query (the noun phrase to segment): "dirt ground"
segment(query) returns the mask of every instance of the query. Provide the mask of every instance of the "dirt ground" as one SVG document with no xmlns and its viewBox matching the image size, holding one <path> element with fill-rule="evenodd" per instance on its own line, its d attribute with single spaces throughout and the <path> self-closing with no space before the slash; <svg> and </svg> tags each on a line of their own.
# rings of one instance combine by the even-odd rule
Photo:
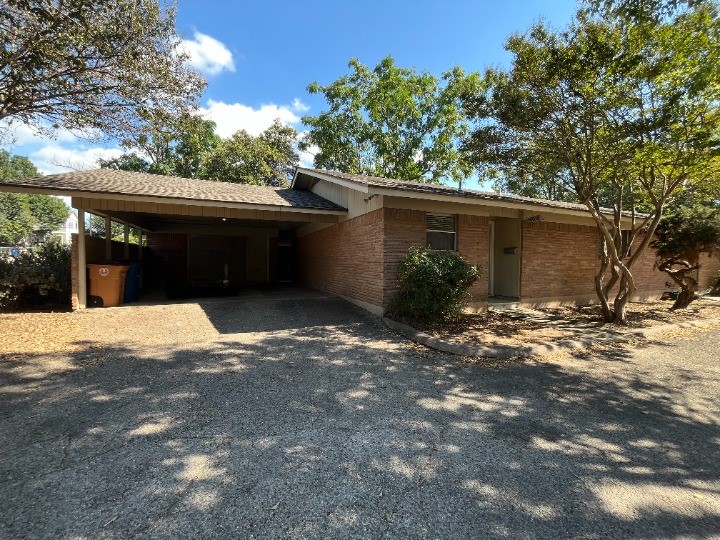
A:
<svg viewBox="0 0 720 540">
<path fill-rule="evenodd" d="M 214 339 L 228 330 L 214 322 L 238 302 L 207 301 L 202 303 L 184 303 L 85 310 L 80 312 L 28 312 L 13 314 L 0 314 L 0 356 L 11 357 L 15 355 L 69 352 L 90 347 L 100 348 L 110 343 L 162 345 L 180 342 L 196 342 Z M 551 341 L 577 337 L 578 333 L 600 328 L 617 330 L 622 328 L 614 325 L 604 325 L 599 318 L 599 310 L 596 306 L 533 310 L 491 311 L 481 314 L 469 315 L 442 327 L 427 327 L 407 322 L 433 335 L 449 341 L 497 345 L 518 345 Z M 630 305 L 629 328 L 637 328 L 702 319 L 720 321 L 720 301 L 704 300 L 695 302 L 687 311 L 669 312 L 670 302 L 634 303 Z M 230 330 L 244 331 L 239 327 Z"/>
<path fill-rule="evenodd" d="M 628 308 L 628 325 L 624 326 L 602 323 L 599 306 L 577 306 L 557 308 L 529 309 L 516 309 L 504 311 L 491 310 L 485 313 L 466 315 L 445 325 L 433 326 L 424 325 L 408 321 L 403 321 L 436 337 L 447 341 L 488 345 L 518 346 L 531 343 L 536 344 L 550 341 L 570 339 L 598 330 L 622 331 L 705 319 L 710 324 L 720 324 L 720 300 L 703 299 L 695 302 L 688 309 L 673 312 L 668 309 L 673 303 L 663 301 L 636 303 L 631 303 Z"/>
</svg>

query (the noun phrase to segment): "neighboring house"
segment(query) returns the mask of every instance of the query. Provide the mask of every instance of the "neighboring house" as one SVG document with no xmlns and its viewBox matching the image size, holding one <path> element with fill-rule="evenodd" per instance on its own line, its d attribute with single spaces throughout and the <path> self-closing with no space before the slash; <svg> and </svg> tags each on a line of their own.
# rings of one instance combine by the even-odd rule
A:
<svg viewBox="0 0 720 540">
<path fill-rule="evenodd" d="M 56 230 L 51 233 L 52 237 L 57 238 L 60 243 L 64 245 L 70 245 L 72 241 L 72 235 L 78 233 L 78 220 L 77 215 L 74 210 L 70 210 L 68 217 L 62 227 Z"/>
<path fill-rule="evenodd" d="M 397 289 L 397 266 L 412 245 L 454 250 L 484 270 L 483 277 L 471 288 L 471 308 L 483 309 L 489 302 L 515 301 L 533 305 L 594 301 L 594 277 L 600 263 L 597 228 L 583 206 L 494 193 L 490 193 L 303 168 L 298 168 L 290 188 L 282 189 L 107 170 L 82 171 L 0 183 L 0 190 L 72 196 L 72 207 L 77 208 L 80 233 L 73 238 L 73 305 L 83 308 L 86 300 L 84 264 L 126 257 L 143 258 L 146 287 L 163 287 L 173 296 L 235 291 L 246 285 L 262 285 L 292 281 L 343 296 L 375 313 L 383 313 Z M 140 230 L 146 245 L 141 251 L 135 246 L 84 235 L 85 211 L 127 224 Z M 654 268 L 654 253 L 649 249 L 634 268 L 638 298 L 655 298 L 670 286 L 667 276 Z"/>
</svg>

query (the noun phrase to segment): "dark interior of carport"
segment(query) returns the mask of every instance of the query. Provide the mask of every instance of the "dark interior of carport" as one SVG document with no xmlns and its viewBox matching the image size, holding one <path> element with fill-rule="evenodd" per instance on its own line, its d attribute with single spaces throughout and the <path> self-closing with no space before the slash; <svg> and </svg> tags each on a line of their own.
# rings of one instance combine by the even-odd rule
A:
<svg viewBox="0 0 720 540">
<path fill-rule="evenodd" d="M 142 280 L 141 299 L 157 298 L 161 295 L 171 299 L 237 294 L 245 288 L 269 287 L 297 282 L 297 255 L 295 244 L 297 229 L 312 224 L 337 221 L 337 215 L 307 212 L 252 210 L 241 210 L 218 207 L 211 208 L 171 205 L 150 205 L 151 212 L 124 210 L 130 203 L 119 201 L 105 201 L 100 205 L 87 200 L 73 200 L 73 204 L 107 220 L 127 224 L 126 229 L 141 231 L 142 253 L 133 243 L 127 247 L 121 242 L 85 235 L 86 263 L 101 263 L 126 259 L 142 261 Z M 174 206 L 175 214 L 161 213 L 164 206 Z"/>
</svg>

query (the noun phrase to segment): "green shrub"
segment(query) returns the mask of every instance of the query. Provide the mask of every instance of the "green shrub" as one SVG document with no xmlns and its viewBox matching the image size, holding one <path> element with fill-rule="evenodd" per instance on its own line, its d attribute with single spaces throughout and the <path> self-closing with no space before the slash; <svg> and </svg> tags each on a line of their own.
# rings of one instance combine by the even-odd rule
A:
<svg viewBox="0 0 720 540">
<path fill-rule="evenodd" d="M 0 258 L 0 311 L 14 311 L 21 308 L 46 304 L 63 305 L 70 305 L 71 277 L 70 249 L 55 242 L 51 242 L 26 253 L 21 254 L 17 259 L 7 258 Z"/>
<path fill-rule="evenodd" d="M 400 265 L 398 278 L 400 287 L 390 307 L 390 314 L 394 316 L 406 317 L 415 321 L 431 323 L 440 322 L 459 315 L 462 311 L 469 287 L 480 277 L 481 272 L 479 268 L 468 263 L 460 256 L 447 251 L 434 251 L 422 248 L 413 247 L 403 259 Z"/>
</svg>

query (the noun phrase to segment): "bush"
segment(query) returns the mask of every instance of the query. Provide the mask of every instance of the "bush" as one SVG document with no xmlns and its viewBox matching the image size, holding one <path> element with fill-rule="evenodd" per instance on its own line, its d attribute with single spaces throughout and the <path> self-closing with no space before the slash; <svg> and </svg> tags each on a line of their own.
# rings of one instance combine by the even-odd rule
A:
<svg viewBox="0 0 720 540">
<path fill-rule="evenodd" d="M 401 263 L 398 276 L 400 288 L 390 307 L 390 313 L 395 316 L 405 317 L 417 321 L 430 323 L 441 322 L 460 315 L 470 286 L 481 276 L 481 269 L 468 263 L 461 257 L 450 252 L 429 250 L 422 248 L 412 247 Z"/>
<path fill-rule="evenodd" d="M 0 311 L 14 311 L 21 308 L 46 304 L 64 305 L 68 306 L 70 302 L 71 280 L 71 266 L 70 249 L 55 242 L 51 242 L 26 253 L 21 254 L 17 259 L 7 258 L 0 258 Z"/>
</svg>

